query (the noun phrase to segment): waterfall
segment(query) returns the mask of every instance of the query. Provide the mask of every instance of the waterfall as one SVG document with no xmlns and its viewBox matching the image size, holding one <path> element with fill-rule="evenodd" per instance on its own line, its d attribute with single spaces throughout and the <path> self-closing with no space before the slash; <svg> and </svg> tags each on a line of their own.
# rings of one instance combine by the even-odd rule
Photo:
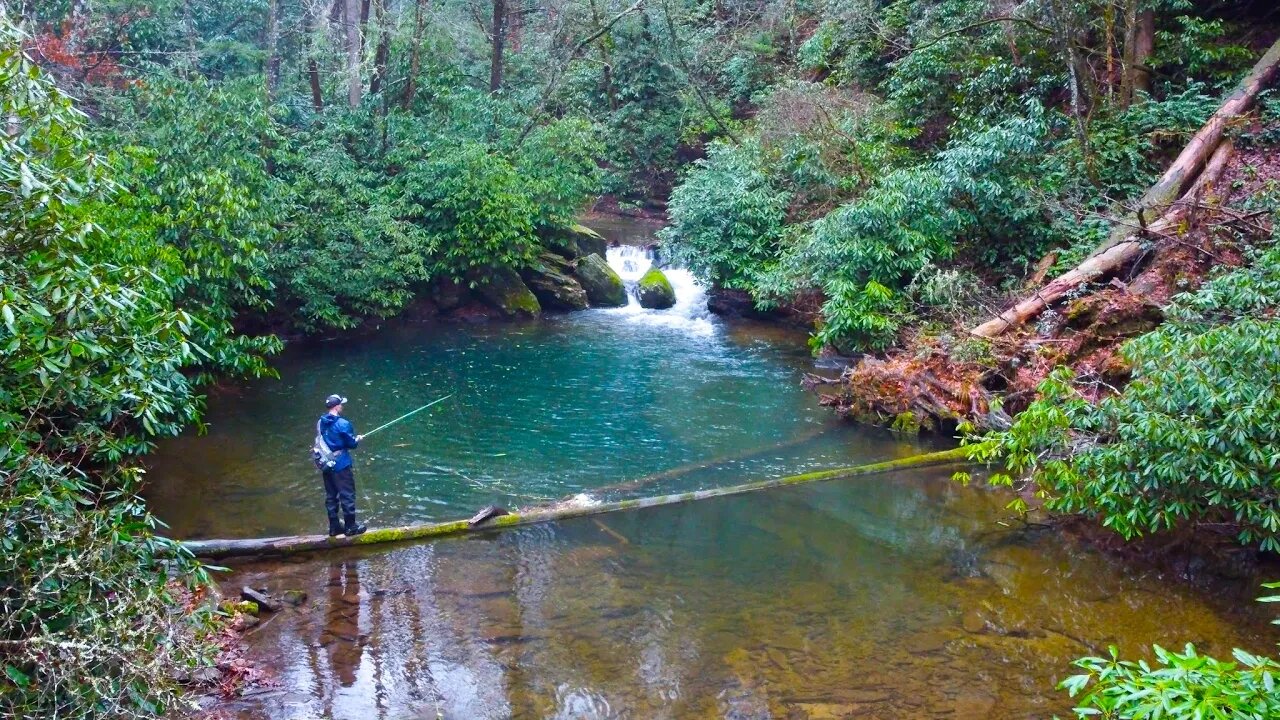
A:
<svg viewBox="0 0 1280 720">
<path fill-rule="evenodd" d="M 620 311 L 636 321 L 676 328 L 699 334 L 710 334 L 714 329 L 707 306 L 705 289 L 687 269 L 668 267 L 662 269 L 675 292 L 676 304 L 671 308 L 664 310 L 646 310 L 639 305 L 637 294 L 638 280 L 654 265 L 654 252 L 652 248 L 626 244 L 610 247 L 607 251 L 607 262 L 622 279 L 627 288 L 628 305 Z"/>
</svg>

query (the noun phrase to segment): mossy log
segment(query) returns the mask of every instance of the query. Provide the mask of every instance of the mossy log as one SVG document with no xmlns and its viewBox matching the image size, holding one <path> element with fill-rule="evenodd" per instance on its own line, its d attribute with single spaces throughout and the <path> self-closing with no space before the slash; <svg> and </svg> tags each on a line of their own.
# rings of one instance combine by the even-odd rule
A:
<svg viewBox="0 0 1280 720">
<path fill-rule="evenodd" d="M 224 539 L 184 541 L 182 546 L 198 558 L 223 559 L 232 557 L 284 555 L 356 546 L 399 542 L 497 530 L 514 527 L 614 512 L 679 504 L 699 500 L 736 495 L 767 489 L 829 480 L 876 475 L 895 471 L 965 462 L 968 456 L 966 447 L 947 450 L 865 465 L 813 472 L 732 486 L 584 506 L 548 506 L 498 516 L 481 525 L 471 526 L 466 519 L 371 530 L 352 538 L 330 538 L 325 535 L 307 535 L 246 539 Z"/>
</svg>

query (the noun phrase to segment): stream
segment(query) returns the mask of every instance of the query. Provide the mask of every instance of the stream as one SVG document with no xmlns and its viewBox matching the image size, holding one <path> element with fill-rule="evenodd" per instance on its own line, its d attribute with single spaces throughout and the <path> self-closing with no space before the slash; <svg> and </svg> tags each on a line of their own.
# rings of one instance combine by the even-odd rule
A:
<svg viewBox="0 0 1280 720">
<path fill-rule="evenodd" d="M 1054 689 L 1075 658 L 1117 645 L 1125 656 L 1143 656 L 1151 642 L 1227 655 L 1232 647 L 1274 650 L 1267 609 L 1253 602 L 1259 578 L 1202 587 L 1131 566 L 1045 530 L 1008 523 L 1007 492 L 951 482 L 948 470 L 933 469 L 833 482 L 415 544 L 351 549 L 236 566 L 223 585 L 305 590 L 307 602 L 263 619 L 245 641 L 276 680 L 218 708 L 233 718 L 254 719 L 722 718 L 729 720 L 865 718 L 1039 718 L 1070 713 L 1070 699 Z M 149 464 L 148 502 L 176 538 L 241 537 L 324 532 L 323 490 L 307 453 L 325 395 L 343 393 L 356 429 L 371 428 L 443 394 L 455 398 L 366 440 L 356 454 L 360 518 L 378 526 L 459 518 L 488 503 L 520 508 L 550 501 L 594 502 L 723 485 L 912 455 L 941 445 L 836 421 L 797 382 L 813 365 L 801 336 L 769 326 L 724 321 L 707 314 L 702 289 L 679 270 L 670 273 L 679 301 L 671 310 L 591 310 L 515 324 L 394 323 L 371 335 L 292 348 L 275 362 L 282 378 L 222 388 L 209 400 L 209 432 L 165 442 Z M 626 278 L 643 273 L 652 226 L 616 219 L 594 225 L 614 242 L 609 261 Z"/>
</svg>

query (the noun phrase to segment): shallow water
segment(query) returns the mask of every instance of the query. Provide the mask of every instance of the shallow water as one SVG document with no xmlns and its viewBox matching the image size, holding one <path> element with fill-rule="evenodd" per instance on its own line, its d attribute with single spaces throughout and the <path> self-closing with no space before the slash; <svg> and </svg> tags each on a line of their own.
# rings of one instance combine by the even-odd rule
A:
<svg viewBox="0 0 1280 720">
<path fill-rule="evenodd" d="M 799 386 L 800 373 L 813 367 L 801 336 L 749 325 L 726 325 L 706 313 L 704 296 L 685 273 L 675 271 L 678 305 L 667 311 L 647 311 L 636 306 L 552 316 L 529 323 L 480 325 L 399 324 L 370 336 L 295 348 L 274 361 L 282 377 L 229 388 L 210 398 L 208 434 L 164 443 L 150 462 L 148 501 L 176 538 L 241 537 L 318 532 L 324 530 L 323 491 L 309 456 L 315 423 L 328 393 L 350 397 L 346 413 L 361 432 L 451 392 L 451 399 L 367 439 L 355 453 L 359 509 L 363 519 L 382 525 L 458 518 L 488 504 L 530 506 L 585 492 L 606 499 L 707 487 L 914 454 L 921 445 L 885 432 L 859 431 L 837 421 Z"/>
<path fill-rule="evenodd" d="M 817 720 L 831 717 L 996 719 L 1066 716 L 1071 702 L 1052 687 L 1070 671 L 1070 660 L 1115 644 L 1132 657 L 1153 642 L 1195 641 L 1201 649 L 1225 655 L 1233 645 L 1264 651 L 1271 635 L 1247 584 L 1209 594 L 1074 548 L 1055 533 L 1030 533 L 997 526 L 1006 494 L 954 485 L 942 470 L 829 483 L 572 521 L 373 552 L 347 551 L 243 568 L 226 584 L 305 589 L 310 598 L 300 609 L 288 608 L 247 637 L 281 682 L 224 707 L 236 717 L 275 720 L 314 718 L 703 718 Z"/>
<path fill-rule="evenodd" d="M 268 617 L 246 636 L 254 655 L 279 681 L 222 708 L 246 720 L 409 718 L 690 718 L 822 720 L 845 717 L 990 719 L 1068 716 L 1071 702 L 1053 686 L 1070 671 L 1070 660 L 1117 645 L 1128 656 L 1143 654 L 1152 642 L 1185 643 L 1225 656 L 1233 646 L 1267 652 L 1276 639 L 1254 578 L 1204 590 L 1088 552 L 1055 532 L 1013 529 L 1005 524 L 1007 493 L 952 483 L 943 469 L 824 483 L 418 544 L 317 554 L 240 567 L 223 584 L 230 595 L 244 585 L 308 592 L 307 603 Z M 176 537 L 242 537 L 323 530 L 322 490 L 307 454 L 319 403 L 331 391 L 351 396 L 348 415 L 364 430 L 451 391 L 456 398 L 365 441 L 356 456 L 362 517 L 380 525 L 460 517 L 485 504 L 530 505 L 582 493 L 602 500 L 713 486 L 910 455 L 927 448 L 919 440 L 839 423 L 797 386 L 801 372 L 813 369 L 801 337 L 762 325 L 727 325 L 708 315 L 690 278 L 675 272 L 678 307 L 657 313 L 635 307 L 575 313 L 517 325 L 395 325 L 372 336 L 294 349 L 277 361 L 283 378 L 224 389 L 210 400 L 210 434 L 166 443 L 152 464 L 148 500 Z M 653 228 L 621 220 L 612 237 L 641 245 Z M 624 251 L 614 262 L 644 260 Z"/>
</svg>

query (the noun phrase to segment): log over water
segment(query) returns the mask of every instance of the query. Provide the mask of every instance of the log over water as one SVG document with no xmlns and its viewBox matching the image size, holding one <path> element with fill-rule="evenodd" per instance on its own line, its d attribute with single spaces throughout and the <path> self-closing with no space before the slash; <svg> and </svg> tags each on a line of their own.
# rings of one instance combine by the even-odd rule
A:
<svg viewBox="0 0 1280 720">
<path fill-rule="evenodd" d="M 372 530 L 352 538 L 331 538 L 320 534 L 247 539 L 224 539 L 183 541 L 183 547 L 197 557 L 212 559 L 249 556 L 282 555 L 355 546 L 397 542 L 495 530 L 613 512 L 678 504 L 698 500 L 735 495 L 773 488 L 837 479 L 868 476 L 906 469 L 961 463 L 968 459 L 967 447 L 947 450 L 865 465 L 825 470 L 726 487 L 590 505 L 540 507 L 496 517 L 480 526 L 471 526 L 466 519 Z"/>
</svg>

